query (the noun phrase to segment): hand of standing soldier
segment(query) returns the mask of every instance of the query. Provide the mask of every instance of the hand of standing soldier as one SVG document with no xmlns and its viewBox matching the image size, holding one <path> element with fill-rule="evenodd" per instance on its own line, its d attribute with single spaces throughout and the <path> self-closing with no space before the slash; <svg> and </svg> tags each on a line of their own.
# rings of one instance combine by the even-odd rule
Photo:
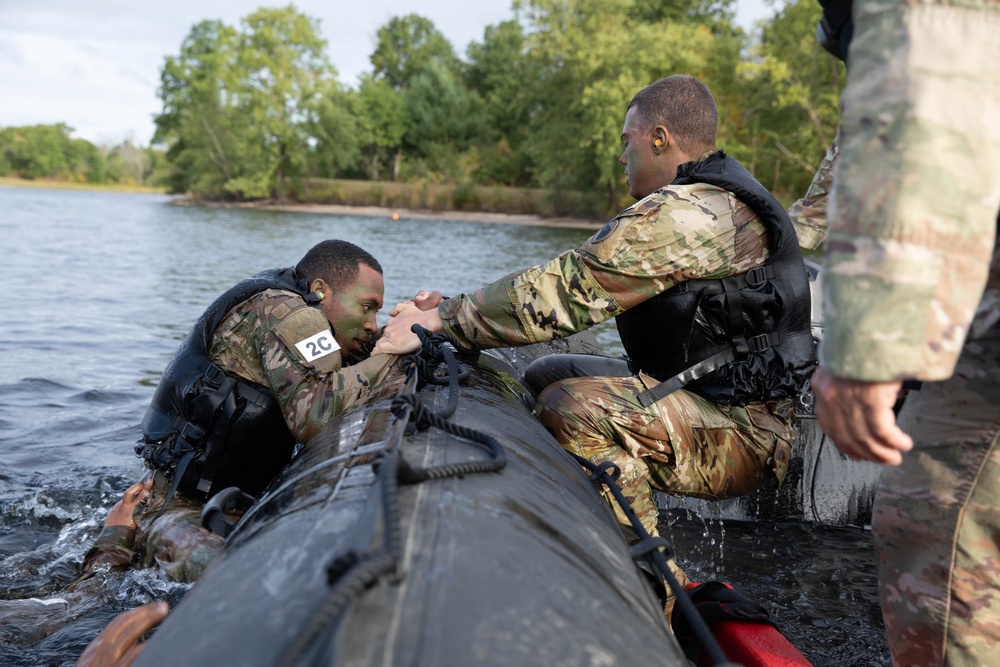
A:
<svg viewBox="0 0 1000 667">
<path fill-rule="evenodd" d="M 140 638 L 169 613 L 169 605 L 163 601 L 148 604 L 118 615 L 111 622 L 87 647 L 77 662 L 75 667 L 128 667 L 146 645 L 139 643 Z"/>
<path fill-rule="evenodd" d="M 443 299 L 442 293 L 436 290 L 432 291 L 421 290 L 412 299 L 397 304 L 389 313 L 390 317 L 397 315 L 402 308 L 411 305 L 415 305 L 420 311 L 426 311 L 437 308 Z"/>
<path fill-rule="evenodd" d="M 864 460 L 891 465 L 899 465 L 902 461 L 902 452 L 911 450 L 913 444 L 912 439 L 897 426 L 893 409 L 901 388 L 901 382 L 863 382 L 836 377 L 821 366 L 813 375 L 811 385 L 815 400 L 815 412 L 822 429 L 842 453 L 853 459 Z"/>
<path fill-rule="evenodd" d="M 417 350 L 420 346 L 419 338 L 411 330 L 412 324 L 418 324 L 431 331 L 437 333 L 443 331 L 443 324 L 437 308 L 422 310 L 416 305 L 410 302 L 403 302 L 395 307 L 392 312 L 393 316 L 384 327 L 382 334 L 374 349 L 373 354 L 383 353 L 390 354 L 406 354 Z"/>
</svg>

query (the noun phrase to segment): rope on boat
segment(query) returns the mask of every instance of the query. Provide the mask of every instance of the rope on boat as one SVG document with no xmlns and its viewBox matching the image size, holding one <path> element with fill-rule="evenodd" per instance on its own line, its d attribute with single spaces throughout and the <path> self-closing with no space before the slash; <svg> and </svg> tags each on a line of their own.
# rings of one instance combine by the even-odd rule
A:
<svg viewBox="0 0 1000 667">
<path fill-rule="evenodd" d="M 459 383 L 468 380 L 470 373 L 468 367 L 459 363 L 456 352 L 462 348 L 448 334 L 433 334 L 415 324 L 413 330 L 421 340 L 421 348 L 415 353 L 404 358 L 403 366 L 406 373 L 405 391 L 393 398 L 390 409 L 400 422 L 412 424 L 419 432 L 432 426 L 478 445 L 491 455 L 488 460 L 428 467 L 412 466 L 402 456 L 402 430 L 399 437 L 390 436 L 384 455 L 376 465 L 376 483 L 381 489 L 383 544 L 380 549 L 365 552 L 351 551 L 334 559 L 327 567 L 327 580 L 332 589 L 312 620 L 286 652 L 283 666 L 300 665 L 312 653 L 312 663 L 320 660 L 317 641 L 353 600 L 384 578 L 398 576 L 402 550 L 402 534 L 399 504 L 399 485 L 500 470 L 506 466 L 506 453 L 501 443 L 490 435 L 446 421 L 457 409 Z M 431 411 L 416 394 L 425 385 L 448 386 L 448 406 L 440 412 Z"/>
<path fill-rule="evenodd" d="M 737 667 L 735 663 L 730 662 L 684 589 L 668 566 L 667 558 L 672 556 L 670 544 L 665 538 L 652 536 L 644 527 L 616 481 L 622 472 L 611 460 L 596 464 L 576 454 L 572 454 L 579 464 L 590 472 L 590 480 L 595 483 L 601 483 L 607 487 L 626 516 L 640 540 L 629 548 L 634 561 L 644 559 L 664 578 L 675 597 L 677 606 L 687 620 L 702 647 L 708 654 L 715 667 Z"/>
</svg>

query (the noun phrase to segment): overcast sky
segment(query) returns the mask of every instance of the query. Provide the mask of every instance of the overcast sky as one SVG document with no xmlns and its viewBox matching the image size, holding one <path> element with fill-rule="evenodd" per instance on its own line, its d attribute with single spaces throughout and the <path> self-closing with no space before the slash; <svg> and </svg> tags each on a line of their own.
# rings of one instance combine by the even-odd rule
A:
<svg viewBox="0 0 1000 667">
<path fill-rule="evenodd" d="M 266 2 L 235 0 L 170 0 L 161 3 L 138 0 L 0 0 L 0 127 L 65 122 L 76 130 L 75 135 L 97 143 L 117 143 L 125 139 L 147 145 L 153 133 L 152 117 L 161 109 L 156 91 L 164 56 L 178 54 L 181 42 L 194 24 L 205 19 L 220 19 L 231 26 Z M 328 43 L 328 54 L 343 83 L 354 86 L 359 74 L 370 70 L 369 56 L 374 49 L 376 30 L 394 16 L 416 13 L 429 18 L 463 57 L 470 41 L 481 41 L 485 27 L 513 17 L 510 0 L 299 0 L 293 4 L 302 12 L 320 20 L 320 30 Z M 737 0 L 737 21 L 746 28 L 774 11 L 770 0 Z"/>
</svg>

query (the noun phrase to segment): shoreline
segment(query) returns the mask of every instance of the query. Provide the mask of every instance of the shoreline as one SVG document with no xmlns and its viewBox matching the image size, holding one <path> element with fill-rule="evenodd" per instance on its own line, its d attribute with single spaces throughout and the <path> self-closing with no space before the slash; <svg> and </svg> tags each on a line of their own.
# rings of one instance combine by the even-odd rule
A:
<svg viewBox="0 0 1000 667">
<path fill-rule="evenodd" d="M 117 192 L 131 194 L 152 194 L 161 195 L 168 194 L 166 188 L 161 187 L 134 185 L 129 185 L 117 183 L 98 184 L 92 183 L 79 183 L 72 181 L 64 181 L 44 179 L 28 179 L 6 176 L 0 176 L 0 187 L 33 189 L 70 190 L 78 191 Z"/>
<path fill-rule="evenodd" d="M 38 179 L 24 179 L 13 177 L 0 177 L 0 187 L 105 192 L 115 192 L 129 194 L 151 194 L 172 196 L 170 205 L 212 208 L 240 208 L 273 211 L 339 216 L 383 217 L 392 220 L 395 214 L 401 219 L 460 221 L 525 225 L 541 227 L 595 231 L 601 229 L 606 222 L 582 218 L 562 217 L 547 217 L 531 214 L 502 213 L 482 211 L 434 210 L 381 206 L 283 202 L 269 201 L 233 202 L 202 200 L 184 195 L 169 195 L 165 188 L 116 184 L 98 184 Z"/>
<path fill-rule="evenodd" d="M 550 218 L 534 215 L 468 211 L 438 211 L 378 206 L 353 206 L 337 204 L 293 203 L 279 203 L 271 201 L 255 202 L 225 202 L 205 201 L 179 196 L 170 203 L 179 206 L 196 206 L 210 208 L 242 208 L 259 210 L 341 216 L 383 217 L 393 221 L 393 215 L 398 215 L 400 220 L 406 219 L 484 222 L 507 224 L 514 224 L 567 229 L 596 230 L 603 228 L 605 222 L 576 218 L 558 217 Z"/>
</svg>

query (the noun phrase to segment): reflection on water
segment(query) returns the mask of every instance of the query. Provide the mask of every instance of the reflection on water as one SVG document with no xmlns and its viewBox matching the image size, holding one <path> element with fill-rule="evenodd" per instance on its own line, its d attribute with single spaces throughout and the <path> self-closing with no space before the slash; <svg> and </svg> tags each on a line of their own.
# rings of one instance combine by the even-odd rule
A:
<svg viewBox="0 0 1000 667">
<path fill-rule="evenodd" d="M 155 383 L 178 343 L 207 304 L 231 284 L 264 268 L 293 265 L 310 246 L 326 238 L 344 238 L 369 250 L 384 266 L 388 307 L 425 287 L 453 294 L 473 290 L 516 269 L 546 260 L 586 239 L 588 231 L 465 222 L 385 219 L 171 206 L 163 196 L 0 188 L 0 231 L 4 253 L 0 274 L 6 297 L 0 332 L 0 589 L 0 626 L 9 634 L 0 636 L 3 665 L 72 664 L 84 646 L 114 613 L 152 599 L 177 598 L 185 590 L 154 572 L 106 574 L 89 583 L 89 596 L 66 594 L 62 589 L 77 576 L 77 568 L 111 504 L 142 472 L 131 448 Z M 726 524 L 726 537 L 700 534 L 697 521 L 684 533 L 682 520 L 672 528 L 694 568 L 725 568 L 725 577 L 752 586 L 751 596 L 775 606 L 785 631 L 819 664 L 885 664 L 872 584 L 868 534 L 830 531 L 805 524 Z M 612 323 L 598 329 L 598 338 L 609 352 L 620 351 Z M 849 662 L 866 649 L 847 637 L 856 629 L 873 662 Z M 839 600 L 835 613 L 827 602 Z"/>
<path fill-rule="evenodd" d="M 771 521 L 749 522 L 718 519 L 710 503 L 702 502 L 698 512 L 674 509 L 661 521 L 661 532 L 671 540 L 681 566 L 693 581 L 720 580 L 730 583 L 745 596 L 763 605 L 781 632 L 817 667 L 887 667 L 891 664 L 880 612 L 871 535 L 868 530 L 851 526 L 827 526 L 800 521 Z"/>
</svg>

